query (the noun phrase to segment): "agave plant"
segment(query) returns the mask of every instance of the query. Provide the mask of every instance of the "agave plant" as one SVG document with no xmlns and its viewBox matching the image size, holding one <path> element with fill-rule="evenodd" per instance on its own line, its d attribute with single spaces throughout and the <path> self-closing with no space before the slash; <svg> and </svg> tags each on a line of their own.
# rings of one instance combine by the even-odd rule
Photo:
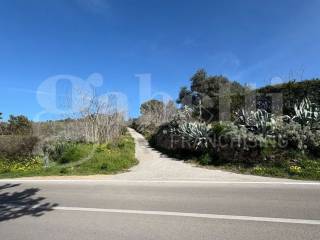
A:
<svg viewBox="0 0 320 240">
<path fill-rule="evenodd" d="M 193 108 L 192 108 L 188 106 L 184 106 L 182 109 L 178 110 L 176 114 L 174 115 L 173 119 L 178 122 L 185 121 L 190 121 L 192 118 L 194 112 Z"/>
<path fill-rule="evenodd" d="M 192 144 L 194 144 L 196 149 L 207 148 L 208 148 L 208 137 L 210 129 L 209 128 L 205 123 L 195 122 L 184 122 L 179 126 L 178 131 L 182 136 L 190 140 Z"/>
<path fill-rule="evenodd" d="M 312 128 L 316 125 L 318 125 L 320 121 L 320 111 L 318 107 L 314 104 L 307 98 L 304 98 L 301 102 L 300 104 L 295 104 L 294 108 L 295 114 L 292 119 L 294 121 L 302 125 L 303 126 L 309 126 Z"/>
<path fill-rule="evenodd" d="M 254 114 L 255 124 L 255 125 L 257 132 L 263 134 L 263 136 L 265 136 L 272 131 L 275 124 L 275 121 L 272 115 L 265 110 L 258 109 Z"/>
<path fill-rule="evenodd" d="M 262 109 L 258 109 L 257 111 L 252 111 L 248 112 L 243 109 L 240 110 L 240 111 L 236 113 L 237 118 L 235 122 L 238 125 L 245 126 L 248 130 L 256 133 L 265 136 L 270 133 L 272 133 L 272 131 L 274 127 L 276 122 L 273 115 Z"/>
<path fill-rule="evenodd" d="M 236 118 L 235 123 L 239 125 L 248 126 L 252 125 L 252 112 L 253 111 L 249 112 L 244 109 L 240 109 L 239 111 L 235 113 Z"/>
<path fill-rule="evenodd" d="M 210 134 L 216 137 L 219 137 L 225 135 L 229 132 L 231 131 L 231 130 L 234 125 L 231 123 L 226 123 L 221 122 L 212 124 L 211 123 Z"/>
<path fill-rule="evenodd" d="M 193 109 L 187 106 L 182 107 L 184 108 L 178 110 L 174 115 L 172 120 L 168 123 L 168 129 L 170 133 L 175 134 L 179 134 L 179 126 L 184 123 L 192 121 Z"/>
</svg>

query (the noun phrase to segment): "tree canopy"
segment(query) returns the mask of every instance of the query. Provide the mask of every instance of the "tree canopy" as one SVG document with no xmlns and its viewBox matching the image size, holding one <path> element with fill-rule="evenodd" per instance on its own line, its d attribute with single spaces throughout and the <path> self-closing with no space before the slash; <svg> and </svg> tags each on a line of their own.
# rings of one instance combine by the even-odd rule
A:
<svg viewBox="0 0 320 240">
<path fill-rule="evenodd" d="M 246 88 L 239 83 L 234 81 L 229 80 L 227 77 L 219 75 L 212 76 L 208 75 L 204 69 L 199 69 L 190 79 L 191 83 L 190 90 L 186 87 L 182 87 L 179 94 L 177 101 L 179 104 L 191 106 L 199 113 L 201 107 L 201 119 L 208 121 L 219 120 L 219 105 L 219 100 L 222 101 L 221 99 L 230 100 L 231 109 L 229 111 L 233 112 L 239 108 L 243 104 L 241 96 L 243 96 Z M 220 109 L 222 111 L 225 109 Z M 201 102 L 201 106 L 199 105 Z"/>
</svg>

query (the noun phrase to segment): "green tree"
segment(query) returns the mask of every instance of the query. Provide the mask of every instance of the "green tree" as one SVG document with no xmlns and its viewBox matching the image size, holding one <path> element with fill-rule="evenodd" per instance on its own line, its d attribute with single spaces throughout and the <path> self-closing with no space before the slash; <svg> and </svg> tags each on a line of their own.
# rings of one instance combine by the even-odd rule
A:
<svg viewBox="0 0 320 240">
<path fill-rule="evenodd" d="M 24 135 L 31 134 L 32 132 L 32 122 L 26 117 L 22 115 L 17 116 L 11 115 L 10 114 L 7 127 L 10 134 L 15 134 Z"/>
<path fill-rule="evenodd" d="M 302 101 L 306 97 L 310 99 L 314 104 L 320 105 L 320 78 L 315 78 L 317 79 L 305 80 L 301 81 L 291 80 L 285 83 L 274 85 L 269 85 L 255 90 L 257 94 L 257 107 L 262 108 L 270 112 L 273 103 L 271 98 L 272 94 L 281 94 L 282 102 L 281 107 L 284 115 L 294 115 L 294 105 Z"/>
<path fill-rule="evenodd" d="M 181 88 L 177 102 L 183 105 L 187 105 L 192 106 L 195 111 L 196 115 L 200 115 L 201 112 L 201 118 L 206 121 L 211 121 L 219 119 L 219 112 L 228 111 L 232 113 L 239 109 L 243 105 L 244 101 L 244 94 L 246 88 L 237 82 L 231 81 L 227 78 L 223 76 L 209 76 L 204 69 L 200 69 L 190 78 L 191 84 L 191 90 L 185 87 Z M 220 101 L 226 101 L 230 102 L 231 109 L 219 109 L 220 105 L 221 107 Z"/>
<path fill-rule="evenodd" d="M 177 111 L 175 103 L 173 101 L 169 101 L 165 103 L 161 101 L 153 99 L 143 103 L 140 107 L 140 112 L 141 114 L 139 118 L 135 121 L 134 121 L 133 125 L 137 130 L 145 135 L 149 135 L 154 133 L 159 126 L 164 123 L 171 121 Z"/>
<path fill-rule="evenodd" d="M 153 99 L 141 104 L 140 108 L 140 112 L 142 115 L 147 114 L 152 114 L 157 115 L 158 113 L 160 114 L 162 113 L 164 109 L 164 103 L 158 100 Z"/>
<path fill-rule="evenodd" d="M 198 70 L 197 70 L 195 74 L 191 77 L 190 82 L 191 80 L 191 90 L 193 91 L 197 91 L 196 89 L 204 83 L 208 78 L 208 76 L 205 70 L 204 69 L 200 69 Z"/>
<path fill-rule="evenodd" d="M 0 133 L 1 135 L 4 134 L 5 129 L 5 125 L 1 120 L 3 119 L 2 115 L 4 114 L 1 112 L 0 113 Z"/>
<path fill-rule="evenodd" d="M 190 90 L 185 86 L 183 87 L 181 87 L 178 98 L 176 101 L 177 103 L 182 105 L 183 106 L 188 105 L 188 106 L 192 105 L 192 91 Z"/>
</svg>

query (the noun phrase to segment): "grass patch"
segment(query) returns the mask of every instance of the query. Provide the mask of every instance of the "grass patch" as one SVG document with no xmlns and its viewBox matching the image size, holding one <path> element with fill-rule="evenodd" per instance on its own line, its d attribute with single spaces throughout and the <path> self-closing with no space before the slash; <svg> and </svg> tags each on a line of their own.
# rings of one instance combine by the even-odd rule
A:
<svg viewBox="0 0 320 240">
<path fill-rule="evenodd" d="M 259 165 L 250 167 L 239 164 L 240 165 L 234 164 L 228 164 L 213 166 L 212 167 L 216 169 L 224 170 L 236 173 L 255 175 L 269 177 L 273 177 L 293 179 L 300 180 L 320 180 L 320 160 L 310 159 L 302 159 L 296 163 L 290 163 L 286 166 L 267 166 Z"/>
<path fill-rule="evenodd" d="M 44 167 L 43 159 L 38 157 L 33 159 L 27 159 L 23 161 L 19 160 L 11 160 L 0 158 L 0 178 L 24 177 L 29 176 L 77 175 L 111 174 L 126 170 L 138 163 L 135 157 L 135 146 L 133 138 L 127 134 L 115 142 L 101 145 L 94 144 L 74 143 L 69 145 L 60 151 L 60 152 L 56 157 L 55 161 L 50 161 L 49 167 Z"/>
</svg>

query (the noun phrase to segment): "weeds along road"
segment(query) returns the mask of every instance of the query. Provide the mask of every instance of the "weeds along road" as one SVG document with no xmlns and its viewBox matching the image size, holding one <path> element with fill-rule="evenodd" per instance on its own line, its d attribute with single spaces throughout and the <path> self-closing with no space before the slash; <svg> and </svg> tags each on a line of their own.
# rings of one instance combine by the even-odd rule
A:
<svg viewBox="0 0 320 240">
<path fill-rule="evenodd" d="M 233 183 L 213 182 L 139 181 L 103 180 L 56 180 L 52 181 L 42 180 L 0 180 L 0 239 L 12 240 L 23 239 L 118 239 L 244 239 L 318 239 L 320 226 L 320 185 L 316 183 L 280 182 L 271 183 L 263 182 L 252 183 L 244 182 Z"/>
</svg>

